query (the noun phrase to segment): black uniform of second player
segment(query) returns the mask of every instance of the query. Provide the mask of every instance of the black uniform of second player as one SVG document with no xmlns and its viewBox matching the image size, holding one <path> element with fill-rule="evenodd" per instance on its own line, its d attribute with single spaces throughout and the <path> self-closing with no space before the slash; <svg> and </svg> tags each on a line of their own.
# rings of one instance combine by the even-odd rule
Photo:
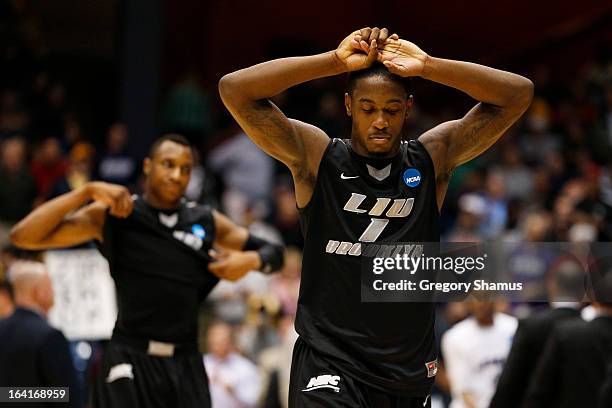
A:
<svg viewBox="0 0 612 408">
<path fill-rule="evenodd" d="M 197 314 L 201 303 L 219 280 L 208 271 L 209 253 L 215 234 L 212 212 L 209 207 L 183 202 L 176 212 L 162 212 L 151 207 L 140 197 L 136 197 L 132 214 L 126 220 L 107 215 L 100 250 L 108 260 L 112 277 L 115 281 L 118 301 L 118 315 L 112 339 L 106 351 L 94 398 L 96 407 L 129 408 L 159 407 L 194 408 L 210 407 L 210 398 L 203 361 L 197 349 Z"/>
<path fill-rule="evenodd" d="M 439 242 L 439 235 L 434 164 L 420 141 L 402 142 L 399 154 L 388 160 L 372 160 L 358 156 L 352 149 L 348 140 L 335 139 L 330 142 L 320 164 L 315 188 L 310 202 L 300 213 L 305 242 L 296 328 L 300 336 L 294 350 L 290 396 L 290 407 L 394 407 L 429 406 L 428 398 L 437 366 L 434 336 L 434 303 L 361 303 L 361 254 L 373 256 L 391 256 L 401 250 L 400 242 Z"/>
</svg>

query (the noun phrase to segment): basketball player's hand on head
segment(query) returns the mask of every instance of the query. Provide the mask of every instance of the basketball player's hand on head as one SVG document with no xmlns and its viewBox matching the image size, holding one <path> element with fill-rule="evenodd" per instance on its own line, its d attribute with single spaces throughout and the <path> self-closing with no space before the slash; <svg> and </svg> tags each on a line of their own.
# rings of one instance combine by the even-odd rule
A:
<svg viewBox="0 0 612 408">
<path fill-rule="evenodd" d="M 109 211 L 111 215 L 122 218 L 129 216 L 133 209 L 133 202 L 129 190 L 123 186 L 119 185 L 102 182 L 88 182 L 85 188 L 90 199 L 106 204 L 109 208 Z"/>
<path fill-rule="evenodd" d="M 390 72 L 404 77 L 421 76 L 425 67 L 429 56 L 415 44 L 406 40 L 395 38 L 391 38 L 380 48 L 377 59 L 384 64 Z"/>
<path fill-rule="evenodd" d="M 261 260 L 259 254 L 254 251 L 222 251 L 210 250 L 209 255 L 215 260 L 209 264 L 209 271 L 219 278 L 231 281 L 235 281 L 241 278 L 252 270 L 256 270 L 261 267 Z"/>
<path fill-rule="evenodd" d="M 343 40 L 335 51 L 336 57 L 344 66 L 347 71 L 353 71 L 363 69 L 370 67 L 377 58 L 378 52 L 390 39 L 398 39 L 399 37 L 395 34 L 389 36 L 389 32 L 387 28 L 380 29 L 377 27 L 372 28 L 366 27 L 355 31 L 348 36 Z"/>
</svg>

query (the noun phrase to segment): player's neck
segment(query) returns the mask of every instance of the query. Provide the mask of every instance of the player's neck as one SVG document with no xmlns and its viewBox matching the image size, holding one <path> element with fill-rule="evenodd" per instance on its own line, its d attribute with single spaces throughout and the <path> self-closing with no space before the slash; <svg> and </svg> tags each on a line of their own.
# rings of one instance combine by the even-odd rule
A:
<svg viewBox="0 0 612 408">
<path fill-rule="evenodd" d="M 366 151 L 364 152 L 357 150 L 361 150 L 355 144 L 351 143 L 351 150 L 353 154 L 358 160 L 371 166 L 377 169 L 381 169 L 385 167 L 391 163 L 398 156 L 399 152 L 399 146 L 391 152 L 387 154 L 381 155 L 376 154 L 372 154 Z"/>
<path fill-rule="evenodd" d="M 149 191 L 144 191 L 143 196 L 144 202 L 149 206 L 155 209 L 160 210 L 176 210 L 179 206 L 180 200 L 171 203 L 162 200 L 154 194 Z"/>
</svg>

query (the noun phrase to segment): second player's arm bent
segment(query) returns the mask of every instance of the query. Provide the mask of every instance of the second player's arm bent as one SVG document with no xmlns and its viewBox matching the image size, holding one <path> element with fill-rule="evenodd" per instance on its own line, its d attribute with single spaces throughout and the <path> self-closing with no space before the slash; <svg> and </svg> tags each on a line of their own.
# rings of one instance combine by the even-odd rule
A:
<svg viewBox="0 0 612 408">
<path fill-rule="evenodd" d="M 234 223 L 226 216 L 215 210 L 213 212 L 216 234 L 214 245 L 216 249 L 211 250 L 210 255 L 215 261 L 209 264 L 209 270 L 219 278 L 234 281 L 239 279 L 252 270 L 257 270 L 267 273 L 279 270 L 283 266 L 284 256 L 284 248 L 280 245 L 275 244 L 266 240 L 252 236 L 247 229 Z"/>
<path fill-rule="evenodd" d="M 102 241 L 102 229 L 104 224 L 107 208 L 114 215 L 120 217 L 127 217 L 132 212 L 132 202 L 129 192 L 125 187 L 101 182 L 90 182 L 83 187 L 60 196 L 41 205 L 13 227 L 10 238 L 14 245 L 21 248 L 37 250 L 68 247 L 80 244 L 93 239 Z M 84 206 L 91 200 L 95 200 L 91 204 Z"/>
</svg>

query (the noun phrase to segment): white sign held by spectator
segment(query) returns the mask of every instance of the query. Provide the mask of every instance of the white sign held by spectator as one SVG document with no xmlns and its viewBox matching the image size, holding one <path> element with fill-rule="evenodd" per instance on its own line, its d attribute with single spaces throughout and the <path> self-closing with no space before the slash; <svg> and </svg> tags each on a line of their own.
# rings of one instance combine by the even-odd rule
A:
<svg viewBox="0 0 612 408">
<path fill-rule="evenodd" d="M 86 340 L 109 339 L 117 316 L 115 289 L 114 283 L 110 275 L 108 263 L 96 249 L 79 249 L 77 250 L 62 250 L 46 251 L 45 262 L 47 266 L 52 280 L 55 293 L 55 303 L 49 314 L 49 323 L 62 331 L 69 340 Z"/>
</svg>

